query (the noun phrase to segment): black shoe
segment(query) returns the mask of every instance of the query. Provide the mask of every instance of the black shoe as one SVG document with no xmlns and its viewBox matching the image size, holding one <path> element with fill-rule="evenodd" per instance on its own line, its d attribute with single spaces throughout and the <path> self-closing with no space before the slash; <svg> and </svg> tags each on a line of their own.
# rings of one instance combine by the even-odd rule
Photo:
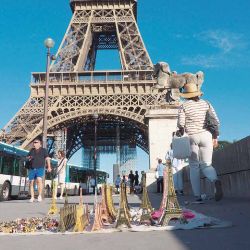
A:
<svg viewBox="0 0 250 250">
<path fill-rule="evenodd" d="M 222 185 L 220 180 L 216 180 L 215 183 L 215 190 L 216 188 L 215 195 L 215 201 L 220 201 L 223 197 Z"/>
<path fill-rule="evenodd" d="M 201 197 L 200 196 L 196 196 L 195 199 L 196 202 L 202 202 L 203 201 Z"/>
</svg>

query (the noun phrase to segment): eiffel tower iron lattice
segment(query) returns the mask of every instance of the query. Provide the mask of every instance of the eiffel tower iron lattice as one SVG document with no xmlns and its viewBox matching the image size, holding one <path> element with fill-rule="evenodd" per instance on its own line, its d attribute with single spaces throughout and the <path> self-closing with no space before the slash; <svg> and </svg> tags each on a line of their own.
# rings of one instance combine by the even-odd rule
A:
<svg viewBox="0 0 250 250">
<path fill-rule="evenodd" d="M 85 134 L 83 130 L 69 129 L 74 125 L 79 124 L 79 128 L 83 124 L 93 121 L 91 117 L 94 113 L 98 113 L 100 122 L 100 133 L 104 131 L 98 139 L 99 145 L 113 145 L 110 139 L 112 129 L 101 129 L 107 122 L 111 128 L 114 122 L 125 124 L 124 135 L 121 129 L 121 144 L 136 145 L 148 152 L 148 125 L 144 118 L 147 111 L 153 109 L 170 107 L 165 101 L 165 95 L 153 87 L 157 84 L 153 74 L 153 65 L 142 39 L 137 23 L 137 0 L 71 0 L 70 3 L 73 14 L 67 30 L 56 55 L 56 60 L 51 64 L 49 77 L 48 126 L 48 137 L 56 142 L 55 152 L 60 148 L 67 149 L 67 157 L 71 157 L 73 153 L 89 142 L 83 140 Z M 8 123 L 0 133 L 9 143 L 18 145 L 23 148 L 28 148 L 32 140 L 42 133 L 46 73 L 32 73 L 32 78 L 30 86 L 31 92 L 28 100 L 12 119 Z M 118 49 L 120 58 L 121 69 L 114 71 L 96 71 L 95 68 L 97 51 L 102 49 Z M 67 148 L 65 141 L 67 136 Z M 63 138 L 57 140 L 58 136 Z"/>
</svg>

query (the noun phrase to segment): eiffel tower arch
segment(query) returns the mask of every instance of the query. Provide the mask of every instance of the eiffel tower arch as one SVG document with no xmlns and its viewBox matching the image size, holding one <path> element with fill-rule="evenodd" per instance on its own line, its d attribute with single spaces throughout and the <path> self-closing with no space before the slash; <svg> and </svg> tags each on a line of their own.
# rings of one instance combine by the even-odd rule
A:
<svg viewBox="0 0 250 250">
<path fill-rule="evenodd" d="M 81 147 L 90 147 L 93 140 L 93 131 L 94 123 L 93 114 L 98 113 L 98 146 L 102 152 L 115 150 L 117 145 L 115 142 L 117 126 L 121 129 L 119 141 L 120 145 L 139 146 L 150 155 L 150 169 L 156 168 L 156 157 L 164 157 L 171 140 L 171 134 L 176 128 L 176 120 L 178 103 L 171 105 L 166 103 L 164 94 L 154 87 L 157 83 L 153 73 L 153 65 L 145 46 L 137 24 L 137 0 L 71 0 L 70 4 L 73 14 L 63 39 L 56 55 L 56 59 L 50 66 L 48 118 L 48 134 L 55 148 L 65 148 L 69 158 Z M 8 143 L 16 144 L 23 148 L 29 148 L 31 141 L 37 136 L 42 134 L 46 73 L 42 72 L 32 73 L 32 79 L 30 84 L 31 92 L 29 99 L 4 128 L 0 136 L 4 136 Z M 121 69 L 109 71 L 95 71 L 96 58 L 97 50 L 117 49 L 119 53 Z"/>
</svg>

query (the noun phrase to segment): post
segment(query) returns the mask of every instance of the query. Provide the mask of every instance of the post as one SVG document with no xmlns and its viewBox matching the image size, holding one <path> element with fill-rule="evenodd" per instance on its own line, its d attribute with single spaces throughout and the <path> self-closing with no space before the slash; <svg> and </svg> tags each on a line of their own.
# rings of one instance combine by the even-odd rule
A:
<svg viewBox="0 0 250 250">
<path fill-rule="evenodd" d="M 95 124 L 94 129 L 94 171 L 95 187 L 95 194 L 97 191 L 97 178 L 96 169 L 97 165 L 96 167 L 97 163 L 97 120 L 98 116 L 96 114 L 94 117 Z"/>
<path fill-rule="evenodd" d="M 50 48 L 47 48 L 47 56 L 46 73 L 45 91 L 44 108 L 43 126 L 43 148 L 46 148 L 47 150 L 47 124 L 48 108 L 48 104 L 49 80 L 49 76 L 50 58 Z"/>
</svg>

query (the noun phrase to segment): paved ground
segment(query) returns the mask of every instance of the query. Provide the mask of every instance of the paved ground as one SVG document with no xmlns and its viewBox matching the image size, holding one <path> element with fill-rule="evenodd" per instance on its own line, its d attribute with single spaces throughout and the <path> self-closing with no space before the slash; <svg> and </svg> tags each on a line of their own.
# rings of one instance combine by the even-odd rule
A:
<svg viewBox="0 0 250 250">
<path fill-rule="evenodd" d="M 204 204 L 196 204 L 188 205 L 188 207 L 202 213 L 223 219 L 232 221 L 234 225 L 232 228 L 188 230 L 156 232 L 132 233 L 93 234 L 89 235 L 52 235 L 30 236 L 0 236 L 0 250 L 6 250 L 22 249 L 29 250 L 43 250 L 47 248 L 65 250 L 85 249 L 90 250 L 94 249 L 111 250 L 120 250 L 124 249 L 129 250 L 142 250 L 175 249 L 180 250 L 184 249 L 199 250 L 237 250 L 250 250 L 250 237 L 249 233 L 250 225 L 250 200 L 236 199 L 224 199 L 222 202 L 208 201 Z M 46 199 L 43 203 L 36 203 L 30 204 L 25 200 L 16 200 L 5 202 L 0 202 L 0 221 L 23 217 L 42 216 L 46 215 L 49 205 L 50 199 Z M 154 207 L 158 207 L 161 199 L 160 195 L 153 193 L 150 197 Z M 139 197 L 136 196 L 130 197 L 128 201 L 134 205 L 141 203 Z M 93 204 L 93 196 L 83 196 L 86 203 Z M 192 199 L 189 197 L 182 197 L 179 199 L 182 206 L 185 201 Z M 78 197 L 70 197 L 69 202 L 78 202 Z M 62 201 L 58 201 L 59 206 L 62 205 Z M 114 202 L 118 202 L 117 196 Z"/>
</svg>

